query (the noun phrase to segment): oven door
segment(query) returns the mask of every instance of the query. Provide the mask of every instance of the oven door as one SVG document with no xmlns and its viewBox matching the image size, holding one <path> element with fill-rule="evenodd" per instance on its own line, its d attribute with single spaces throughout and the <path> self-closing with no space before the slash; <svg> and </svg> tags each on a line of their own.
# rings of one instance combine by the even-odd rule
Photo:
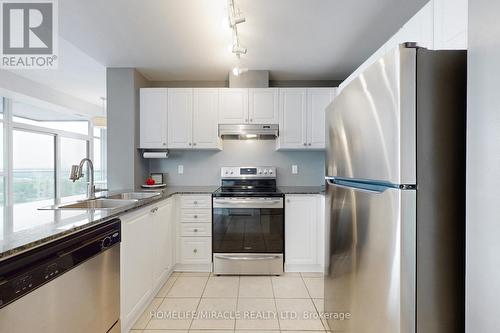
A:
<svg viewBox="0 0 500 333">
<path fill-rule="evenodd" d="M 284 228 L 284 218 L 283 197 L 278 198 L 213 198 L 213 231 L 212 235 L 213 241 L 212 245 L 214 257 L 214 273 L 219 274 L 281 274 L 283 270 Z"/>
</svg>

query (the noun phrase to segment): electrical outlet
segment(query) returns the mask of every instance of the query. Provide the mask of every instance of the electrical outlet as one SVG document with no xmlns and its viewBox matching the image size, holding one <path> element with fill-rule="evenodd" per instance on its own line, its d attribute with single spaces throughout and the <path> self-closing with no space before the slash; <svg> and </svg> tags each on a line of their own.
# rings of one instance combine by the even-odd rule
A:
<svg viewBox="0 0 500 333">
<path fill-rule="evenodd" d="M 296 165 L 292 165 L 292 174 L 298 174 L 298 166 Z"/>
<path fill-rule="evenodd" d="M 178 174 L 182 174 L 184 173 L 184 169 L 183 165 L 178 165 Z"/>
</svg>

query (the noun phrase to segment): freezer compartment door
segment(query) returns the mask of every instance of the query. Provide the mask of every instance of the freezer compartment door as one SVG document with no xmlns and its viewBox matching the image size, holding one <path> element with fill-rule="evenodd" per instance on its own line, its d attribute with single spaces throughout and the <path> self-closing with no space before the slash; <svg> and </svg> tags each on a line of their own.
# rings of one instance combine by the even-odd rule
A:
<svg viewBox="0 0 500 333">
<path fill-rule="evenodd" d="M 403 333 L 414 332 L 415 324 L 415 265 L 416 191 L 410 190 L 404 191 L 387 187 L 361 189 L 344 186 L 328 185 L 327 189 L 326 214 L 329 221 L 330 236 L 327 240 L 328 254 L 328 273 L 325 279 L 325 312 L 331 317 L 328 321 L 331 330 L 356 333 L 388 332 L 395 333 Z"/>
<path fill-rule="evenodd" d="M 401 47 L 390 52 L 371 66 L 343 89 L 339 95 L 326 110 L 327 154 L 325 175 L 359 179 L 374 179 L 395 184 L 416 184 L 416 101 L 416 49 Z"/>
</svg>

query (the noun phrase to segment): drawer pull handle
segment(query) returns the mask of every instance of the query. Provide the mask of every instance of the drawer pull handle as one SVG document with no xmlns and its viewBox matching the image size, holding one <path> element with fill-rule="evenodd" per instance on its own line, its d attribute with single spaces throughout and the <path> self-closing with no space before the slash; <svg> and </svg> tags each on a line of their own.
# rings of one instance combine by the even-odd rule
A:
<svg viewBox="0 0 500 333">
<path fill-rule="evenodd" d="M 198 228 L 197 230 L 195 227 L 194 232 L 198 232 Z"/>
<path fill-rule="evenodd" d="M 196 249 L 194 249 L 193 252 L 196 253 L 199 251 Z"/>
</svg>

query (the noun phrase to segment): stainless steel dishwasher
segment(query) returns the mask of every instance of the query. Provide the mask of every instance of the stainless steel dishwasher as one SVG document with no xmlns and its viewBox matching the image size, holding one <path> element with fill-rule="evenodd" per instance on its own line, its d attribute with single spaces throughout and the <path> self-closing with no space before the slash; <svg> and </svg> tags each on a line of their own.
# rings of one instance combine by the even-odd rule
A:
<svg viewBox="0 0 500 333">
<path fill-rule="evenodd" d="M 120 220 L 116 219 L 104 224 L 71 235 L 0 262 L 0 332 L 19 333 L 35 332 L 52 333 L 89 333 L 119 332 L 120 277 L 120 243 L 121 239 Z"/>
</svg>

